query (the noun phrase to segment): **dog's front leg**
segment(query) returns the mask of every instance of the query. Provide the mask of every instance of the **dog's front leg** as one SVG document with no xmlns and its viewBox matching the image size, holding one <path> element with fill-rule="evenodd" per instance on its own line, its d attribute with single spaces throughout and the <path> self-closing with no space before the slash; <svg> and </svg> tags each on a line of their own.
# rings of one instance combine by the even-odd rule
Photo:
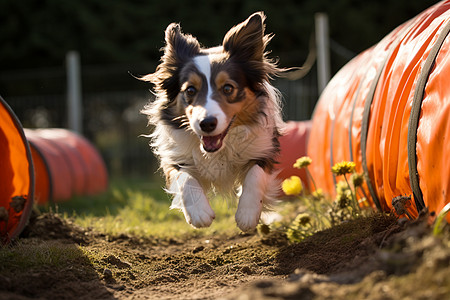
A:
<svg viewBox="0 0 450 300">
<path fill-rule="evenodd" d="M 242 194 L 239 200 L 238 208 L 235 217 L 236 222 L 239 228 L 245 232 L 254 229 L 258 224 L 261 214 L 263 203 L 263 199 L 267 185 L 269 176 L 259 165 L 254 165 L 248 172 L 245 178 L 242 189 Z"/>
<path fill-rule="evenodd" d="M 170 175 L 171 181 L 169 192 L 174 195 L 174 197 L 171 208 L 180 208 L 184 214 L 186 221 L 194 227 L 197 228 L 206 227 L 210 226 L 215 217 L 215 214 L 211 207 L 209 202 L 202 188 L 197 180 L 188 173 L 183 171 L 172 171 Z"/>
</svg>

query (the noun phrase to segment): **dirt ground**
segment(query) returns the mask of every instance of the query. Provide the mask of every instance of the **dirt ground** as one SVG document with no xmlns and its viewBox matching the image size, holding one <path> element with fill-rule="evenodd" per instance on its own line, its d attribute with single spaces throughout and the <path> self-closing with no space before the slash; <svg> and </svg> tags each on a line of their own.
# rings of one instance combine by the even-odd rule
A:
<svg viewBox="0 0 450 300">
<path fill-rule="evenodd" d="M 23 244 L 47 243 L 53 246 L 80 252 L 77 256 L 69 257 L 61 264 L 27 268 L 0 268 L 0 299 L 267 299 L 450 299 L 450 246 L 448 230 L 439 238 L 433 236 L 427 223 L 422 221 L 408 222 L 381 215 L 354 220 L 315 234 L 299 244 L 289 243 L 282 232 L 272 232 L 268 235 L 248 234 L 213 236 L 199 238 L 158 240 L 152 239 L 140 239 L 126 235 L 111 237 L 80 228 L 53 214 L 45 214 L 32 218 L 20 241 Z"/>
</svg>

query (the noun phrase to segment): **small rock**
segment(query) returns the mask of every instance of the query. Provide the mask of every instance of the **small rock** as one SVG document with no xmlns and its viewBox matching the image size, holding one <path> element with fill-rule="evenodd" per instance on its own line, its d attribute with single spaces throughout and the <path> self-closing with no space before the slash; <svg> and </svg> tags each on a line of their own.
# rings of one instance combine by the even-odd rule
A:
<svg viewBox="0 0 450 300">
<path fill-rule="evenodd" d="M 253 273 L 250 267 L 248 266 L 244 266 L 241 268 L 241 272 L 245 274 L 250 275 Z"/>
<path fill-rule="evenodd" d="M 255 283 L 254 282 L 255 287 L 259 288 L 260 289 L 264 289 L 269 288 L 273 286 L 274 286 L 275 283 L 272 281 L 266 280 L 263 280 L 259 281 Z"/>
<path fill-rule="evenodd" d="M 113 255 L 109 255 L 109 256 L 102 259 L 103 261 L 111 264 L 116 266 L 121 269 L 127 268 L 131 268 L 131 265 L 127 262 L 125 262 L 121 260 L 117 257 Z"/>
<path fill-rule="evenodd" d="M 105 279 L 111 279 L 113 276 L 112 271 L 106 268 L 103 271 L 103 275 Z"/>
<path fill-rule="evenodd" d="M 110 284 L 106 286 L 108 287 L 108 288 L 119 291 L 125 290 L 125 286 L 120 284 Z"/>
<path fill-rule="evenodd" d="M 192 252 L 194 254 L 195 254 L 204 250 L 206 248 L 203 246 L 199 246 L 195 248 Z"/>
</svg>

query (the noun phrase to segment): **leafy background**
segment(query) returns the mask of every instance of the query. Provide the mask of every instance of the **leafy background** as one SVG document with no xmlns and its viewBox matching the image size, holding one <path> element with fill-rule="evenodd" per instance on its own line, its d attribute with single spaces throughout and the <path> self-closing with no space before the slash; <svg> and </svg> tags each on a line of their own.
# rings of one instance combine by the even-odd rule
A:
<svg viewBox="0 0 450 300">
<path fill-rule="evenodd" d="M 163 42 L 163 31 L 170 22 L 180 22 L 185 32 L 193 33 L 203 43 L 208 46 L 218 45 L 227 29 L 246 18 L 252 12 L 262 10 L 268 15 L 267 24 L 268 30 L 277 34 L 271 45 L 274 54 L 282 59 L 280 63 L 285 66 L 301 65 L 306 57 L 310 34 L 313 29 L 313 20 L 315 12 L 326 12 L 329 16 L 331 37 L 353 52 L 358 53 L 374 44 L 390 31 L 400 24 L 436 2 L 428 0 L 311 0 L 307 1 L 285 0 L 270 1 L 266 0 L 182 0 L 147 1 L 137 0 L 20 0 L 1 0 L 0 5 L 0 36 L 1 40 L 0 55 L 2 69 L 9 69 L 43 67 L 61 64 L 67 51 L 78 49 L 85 64 L 118 63 L 133 63 L 145 61 L 156 61 L 160 55 L 159 50 Z M 336 65 L 334 71 L 340 66 Z"/>
</svg>

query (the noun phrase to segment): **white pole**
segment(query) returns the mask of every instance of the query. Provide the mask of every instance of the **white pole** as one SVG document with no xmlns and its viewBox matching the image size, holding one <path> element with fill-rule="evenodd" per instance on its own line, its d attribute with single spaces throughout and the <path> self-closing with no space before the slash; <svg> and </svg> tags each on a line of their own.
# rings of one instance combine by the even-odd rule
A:
<svg viewBox="0 0 450 300">
<path fill-rule="evenodd" d="M 317 57 L 318 79 L 318 89 L 319 95 L 321 94 L 330 79 L 330 61 L 329 38 L 329 31 L 328 18 L 327 14 L 323 13 L 315 13 L 315 33 L 316 39 Z"/>
<path fill-rule="evenodd" d="M 81 133 L 83 129 L 82 126 L 82 98 L 81 75 L 80 60 L 79 55 L 77 51 L 69 51 L 66 56 L 67 80 L 67 106 L 68 128 L 76 132 Z"/>
</svg>

